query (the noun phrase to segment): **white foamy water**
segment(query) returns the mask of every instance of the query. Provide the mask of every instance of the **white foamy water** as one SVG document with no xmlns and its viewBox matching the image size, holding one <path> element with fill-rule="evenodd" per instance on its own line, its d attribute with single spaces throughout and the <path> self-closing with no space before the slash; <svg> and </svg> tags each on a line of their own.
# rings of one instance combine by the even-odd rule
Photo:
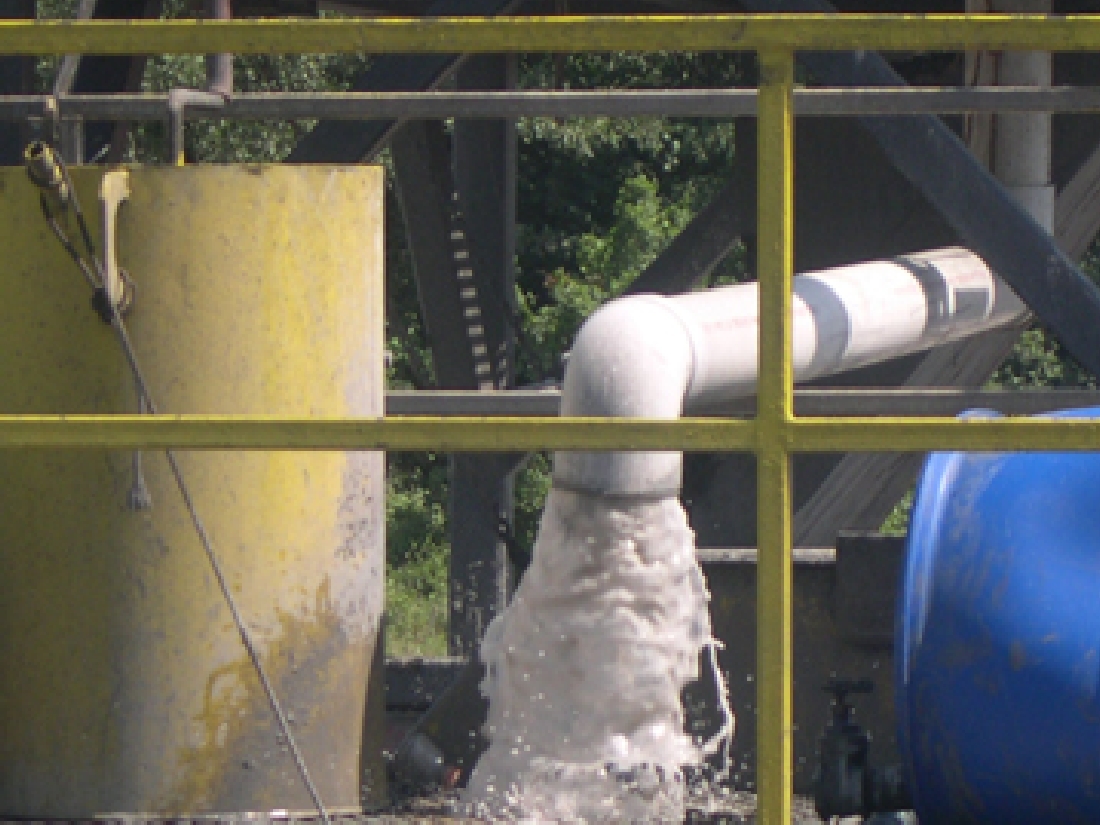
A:
<svg viewBox="0 0 1100 825">
<path fill-rule="evenodd" d="M 705 747 L 685 733 L 681 690 L 698 677 L 700 651 L 713 642 L 707 605 L 708 592 L 695 556 L 694 536 L 676 498 L 631 504 L 554 489 L 548 499 L 531 565 L 508 608 L 490 625 L 480 653 L 488 671 L 482 687 L 490 702 L 486 731 L 491 744 L 473 772 L 464 796 L 474 815 L 516 821 L 597 822 L 649 822 L 682 821 L 686 795 L 681 767 L 702 763 Z"/>
</svg>

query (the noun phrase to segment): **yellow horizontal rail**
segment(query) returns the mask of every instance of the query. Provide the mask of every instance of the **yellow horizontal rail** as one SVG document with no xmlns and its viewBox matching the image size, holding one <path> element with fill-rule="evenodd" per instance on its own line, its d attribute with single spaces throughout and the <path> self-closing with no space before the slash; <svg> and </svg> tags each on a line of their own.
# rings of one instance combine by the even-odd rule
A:
<svg viewBox="0 0 1100 825">
<path fill-rule="evenodd" d="M 327 419 L 218 415 L 0 415 L 0 448 L 211 449 L 365 449 L 463 451 L 483 452 L 548 450 L 621 451 L 659 450 L 698 451 L 757 451 L 761 446 L 757 421 L 686 417 L 677 421 L 611 418 L 398 416 L 381 419 Z M 792 452 L 975 450 L 1004 451 L 1100 450 L 1100 420 L 1022 417 L 990 419 L 920 418 L 837 418 L 797 418 L 781 424 L 770 423 L 770 437 Z"/>
<path fill-rule="evenodd" d="M 1027 417 L 984 419 L 926 418 L 837 418 L 799 418 L 787 424 L 788 450 L 795 452 L 922 452 L 936 450 L 985 451 L 1078 451 L 1100 450 L 1100 420 Z"/>
<path fill-rule="evenodd" d="M 457 451 L 610 450 L 752 451 L 756 445 L 756 422 L 709 419 L 684 419 L 677 421 L 652 421 L 608 418 L 390 417 L 383 419 L 298 419 L 281 417 L 208 415 L 100 415 L 28 416 L 0 415 L 0 449 L 21 447 L 149 449 L 164 448 L 195 449 L 364 449 Z"/>
<path fill-rule="evenodd" d="M 727 14 L 719 15 L 640 15 L 483 18 L 271 19 L 248 20 L 0 21 L 0 53 L 13 55 L 128 54 L 232 52 L 243 54 L 274 53 L 460 53 L 646 51 L 924 50 L 999 49 L 1067 51 L 1100 50 L 1100 15 L 1057 16 L 985 14 L 976 16 L 952 14 L 923 15 L 817 14 L 761 15 Z"/>
</svg>

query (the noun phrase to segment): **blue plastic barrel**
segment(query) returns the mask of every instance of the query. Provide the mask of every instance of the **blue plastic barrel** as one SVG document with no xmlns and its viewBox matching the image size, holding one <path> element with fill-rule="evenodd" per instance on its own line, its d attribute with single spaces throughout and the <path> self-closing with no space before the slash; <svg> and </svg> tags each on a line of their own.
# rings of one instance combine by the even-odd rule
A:
<svg viewBox="0 0 1100 825">
<path fill-rule="evenodd" d="M 896 687 L 899 741 L 913 787 L 918 818 L 923 823 L 1027 823 L 1100 823 L 1100 453 L 937 453 L 926 461 L 914 502 L 897 620 Z M 1059 413 L 1068 417 L 1100 417 L 1100 408 Z"/>
</svg>

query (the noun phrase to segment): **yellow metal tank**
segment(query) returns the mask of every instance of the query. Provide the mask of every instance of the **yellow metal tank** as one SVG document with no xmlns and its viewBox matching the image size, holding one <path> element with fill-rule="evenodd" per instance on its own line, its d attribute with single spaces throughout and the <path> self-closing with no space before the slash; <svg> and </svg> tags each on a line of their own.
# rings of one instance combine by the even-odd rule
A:
<svg viewBox="0 0 1100 825">
<path fill-rule="evenodd" d="M 166 818 L 313 809 L 161 453 L 145 452 L 141 466 L 153 504 L 149 510 L 132 507 L 133 455 L 124 451 L 0 451 L 0 817 L 75 818 L 129 814 Z M 126 323 L 160 412 L 277 414 L 299 416 L 381 416 L 383 411 L 383 178 L 378 167 L 195 166 L 131 169 L 131 194 L 118 213 L 118 259 L 137 287 Z M 379 638 L 384 572 L 384 464 L 380 453 L 181 451 L 178 457 L 244 618 L 284 706 L 322 800 L 331 811 L 358 811 L 364 786 L 368 795 L 383 788 L 379 713 L 364 722 L 365 697 Z M 0 169 L 0 285 L 0 411 L 8 413 L 137 413 L 137 392 L 118 343 L 90 306 L 91 289 L 49 230 L 23 169 Z M 98 169 L 73 172 L 84 209 L 98 235 Z"/>
</svg>

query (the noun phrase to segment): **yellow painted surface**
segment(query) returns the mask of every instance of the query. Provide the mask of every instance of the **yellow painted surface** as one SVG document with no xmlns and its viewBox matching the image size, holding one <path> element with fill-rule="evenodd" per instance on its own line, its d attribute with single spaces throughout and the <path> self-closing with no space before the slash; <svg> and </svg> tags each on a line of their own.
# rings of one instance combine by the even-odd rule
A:
<svg viewBox="0 0 1100 825">
<path fill-rule="evenodd" d="M 857 451 L 900 451 L 923 452 L 934 450 L 1003 451 L 1063 451 L 1100 450 L 1100 421 L 1079 419 L 1084 426 L 1070 429 L 1059 426 L 1066 419 L 1018 417 L 982 420 L 978 419 L 877 417 L 873 418 L 799 418 L 790 427 L 791 449 L 802 452 Z"/>
<path fill-rule="evenodd" d="M 986 14 L 971 16 L 954 14 L 916 15 L 721 14 L 705 15 L 586 16 L 482 18 L 381 18 L 366 20 L 302 20 L 280 19 L 224 21 L 196 20 L 150 21 L 0 21 L 0 53 L 37 55 L 75 53 L 107 54 L 236 52 L 247 53 L 364 52 L 373 53 L 474 53 L 691 50 L 743 51 L 781 49 L 850 50 L 854 49 L 917 50 L 1013 49 L 1063 51 L 1100 49 L 1100 15 L 1059 16 Z"/>
<path fill-rule="evenodd" d="M 430 450 L 480 452 L 528 450 L 617 450 L 754 451 L 758 444 L 757 423 L 751 420 L 683 419 L 678 421 L 625 419 L 394 416 L 381 420 L 360 419 L 342 420 L 260 416 L 21 415 L 0 417 L 0 451 L 18 447 L 55 448 L 129 448 L 139 445 L 201 449 L 347 449 Z M 778 427 L 790 451 L 926 451 L 936 449 L 988 451 L 1019 450 L 1100 450 L 1100 422 L 1084 419 L 1071 420 L 1018 417 L 984 420 L 935 417 L 880 417 L 798 417 Z"/>
<path fill-rule="evenodd" d="M 132 447 L 138 445 L 162 447 L 273 449 L 339 449 L 362 448 L 395 450 L 500 451 L 546 449 L 601 450 L 652 450 L 657 448 L 695 450 L 752 450 L 756 443 L 754 422 L 711 419 L 654 420 L 601 418 L 477 417 L 392 416 L 382 420 L 366 419 L 336 420 L 320 418 L 253 416 L 116 416 L 96 415 L 84 416 L 0 415 L 0 449 L 16 447 Z"/>
<path fill-rule="evenodd" d="M 83 818 L 107 812 L 165 815 L 282 809 L 308 811 L 312 808 L 160 452 L 147 452 L 143 464 L 154 507 L 146 512 L 128 508 L 132 454 L 126 450 L 0 450 L 0 555 L 4 592 L 0 608 L 0 814 L 40 818 Z M 382 414 L 382 175 L 378 167 L 257 167 L 134 168 L 131 197 L 120 209 L 118 259 L 137 286 L 127 323 L 153 395 L 162 410 L 197 414 L 264 413 L 295 417 L 377 416 Z M 383 464 L 379 452 L 182 452 L 178 457 L 237 601 L 286 709 L 323 800 L 334 809 L 357 809 L 360 783 L 359 749 L 368 666 L 377 638 L 383 591 Z M 22 169 L 0 170 L 4 302 L 0 303 L 0 404 L 6 413 L 134 413 L 135 388 L 113 333 L 90 309 L 90 289 L 48 230 Z M 86 214 L 94 220 L 98 170 L 74 170 Z"/>
<path fill-rule="evenodd" d="M 786 824 L 791 818 L 793 734 L 792 675 L 793 620 L 791 471 L 786 434 L 793 415 L 793 381 L 791 325 L 793 262 L 793 102 L 794 60 L 791 51 L 761 54 L 758 117 L 758 177 L 768 183 L 758 188 L 758 271 L 761 326 L 759 351 L 757 480 L 758 485 L 757 640 L 757 774 L 759 794 L 758 820 L 766 825 Z"/>
</svg>

